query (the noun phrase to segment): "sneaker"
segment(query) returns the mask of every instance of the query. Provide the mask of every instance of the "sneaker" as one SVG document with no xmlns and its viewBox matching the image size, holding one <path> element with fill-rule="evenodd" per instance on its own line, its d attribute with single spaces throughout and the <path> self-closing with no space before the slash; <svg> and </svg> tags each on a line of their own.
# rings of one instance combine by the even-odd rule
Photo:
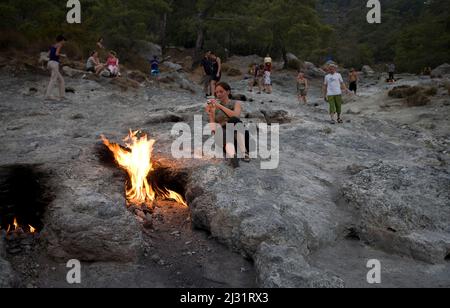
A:
<svg viewBox="0 0 450 308">
<path fill-rule="evenodd" d="M 344 123 L 343 122 L 343 120 L 339 118 L 337 122 L 340 124 Z"/>
<path fill-rule="evenodd" d="M 251 161 L 250 157 L 248 153 L 245 153 L 245 155 L 243 159 L 244 162 L 248 163 L 252 162 Z"/>
</svg>

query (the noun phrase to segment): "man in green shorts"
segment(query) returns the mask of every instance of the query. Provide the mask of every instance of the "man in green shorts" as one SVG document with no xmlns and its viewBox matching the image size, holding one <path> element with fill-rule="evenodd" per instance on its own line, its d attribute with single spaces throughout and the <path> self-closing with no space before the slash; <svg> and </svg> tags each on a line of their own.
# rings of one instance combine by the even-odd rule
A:
<svg viewBox="0 0 450 308">
<path fill-rule="evenodd" d="M 340 73 L 336 73 L 337 66 L 332 63 L 329 67 L 329 74 L 325 76 L 325 79 L 323 87 L 323 92 L 325 100 L 329 103 L 330 107 L 331 124 L 344 123 L 341 117 L 343 100 L 342 99 L 342 91 L 343 89 L 346 93 L 350 93 L 346 86 Z"/>
</svg>

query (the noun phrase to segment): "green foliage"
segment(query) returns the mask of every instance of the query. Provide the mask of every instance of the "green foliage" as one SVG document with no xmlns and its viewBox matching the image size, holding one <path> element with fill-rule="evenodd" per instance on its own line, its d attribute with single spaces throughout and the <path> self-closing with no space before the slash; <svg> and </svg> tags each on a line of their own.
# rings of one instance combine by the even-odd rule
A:
<svg viewBox="0 0 450 308">
<path fill-rule="evenodd" d="M 332 38 L 330 54 L 334 56 L 337 61 L 349 66 L 360 67 L 365 64 L 395 62 L 399 71 L 418 73 L 425 67 L 435 67 L 450 60 L 448 51 L 450 47 L 450 1 L 434 0 L 381 0 L 382 24 L 367 24 L 366 17 L 368 10 L 365 6 L 365 1 L 355 0 L 319 0 L 319 10 L 324 19 L 333 25 L 336 31 Z"/>
<path fill-rule="evenodd" d="M 434 67 L 449 61 L 450 37 L 450 1 L 434 0 L 382 0 L 382 24 L 372 25 L 366 22 L 366 1 L 356 0 L 249 0 L 245 1 L 225 0 L 106 0 L 82 1 L 82 25 L 69 25 L 66 21 L 66 1 L 56 0 L 2 0 L 0 4 L 0 48 L 18 48 L 33 52 L 49 46 L 57 34 L 64 33 L 70 40 L 68 50 L 74 58 L 84 58 L 94 49 L 98 38 L 104 36 L 106 48 L 117 50 L 122 61 L 140 63 L 133 53 L 139 41 L 146 40 L 161 44 L 183 46 L 187 48 L 208 49 L 216 51 L 223 59 L 232 54 L 258 54 L 262 56 L 269 53 L 276 58 L 281 57 L 291 51 L 301 59 L 321 64 L 330 56 L 335 60 L 348 66 L 359 68 L 366 64 L 372 65 L 394 61 L 400 71 L 420 72 L 426 66 Z"/>
</svg>

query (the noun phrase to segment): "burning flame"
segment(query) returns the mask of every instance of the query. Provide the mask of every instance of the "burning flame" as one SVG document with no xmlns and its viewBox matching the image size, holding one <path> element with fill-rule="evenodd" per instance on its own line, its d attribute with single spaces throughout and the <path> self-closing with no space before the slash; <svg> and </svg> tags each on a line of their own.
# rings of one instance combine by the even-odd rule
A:
<svg viewBox="0 0 450 308">
<path fill-rule="evenodd" d="M 12 226 L 9 223 L 7 228 L 6 233 L 15 232 L 24 232 L 24 230 L 19 224 L 17 221 L 17 218 L 14 218 Z M 37 229 L 30 225 L 28 225 L 29 229 L 29 233 L 33 234 L 36 233 Z M 13 226 L 13 231 L 12 228 L 10 228 Z M 1 226 L 0 229 L 1 231 Z"/>
<path fill-rule="evenodd" d="M 153 203 L 158 195 L 166 199 L 172 199 L 183 205 L 188 206 L 182 196 L 175 192 L 165 189 L 162 191 L 151 186 L 147 178 L 148 174 L 154 169 L 151 161 L 153 148 L 156 141 L 148 138 L 148 136 L 144 134 L 140 137 L 140 131 L 130 131 L 129 135 L 124 140 L 126 148 L 122 147 L 118 144 L 112 143 L 102 135 L 101 137 L 103 142 L 114 155 L 116 162 L 128 173 L 130 180 L 130 188 L 125 190 L 128 203 L 140 206 L 144 204 L 153 208 Z"/>
</svg>

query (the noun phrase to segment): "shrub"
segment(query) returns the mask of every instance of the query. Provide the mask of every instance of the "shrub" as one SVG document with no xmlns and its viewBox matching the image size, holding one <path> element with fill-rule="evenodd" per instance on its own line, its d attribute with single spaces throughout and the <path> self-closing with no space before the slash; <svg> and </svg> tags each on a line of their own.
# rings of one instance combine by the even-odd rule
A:
<svg viewBox="0 0 450 308">
<path fill-rule="evenodd" d="M 412 95 L 408 97 L 407 96 L 406 102 L 407 106 L 412 107 L 424 106 L 431 102 L 430 98 L 423 93 L 422 92 L 418 92 L 418 93 Z"/>
<path fill-rule="evenodd" d="M 436 87 L 430 87 L 426 89 L 425 89 L 423 93 L 428 96 L 434 96 L 436 95 L 438 91 Z"/>
</svg>

